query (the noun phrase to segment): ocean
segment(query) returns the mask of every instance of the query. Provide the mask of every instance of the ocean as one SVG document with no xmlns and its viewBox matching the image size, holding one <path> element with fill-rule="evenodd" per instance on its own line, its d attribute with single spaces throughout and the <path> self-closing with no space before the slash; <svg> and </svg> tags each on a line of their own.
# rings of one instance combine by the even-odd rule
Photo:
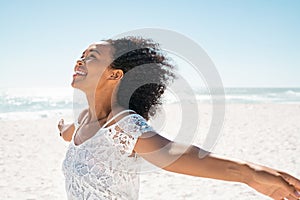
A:
<svg viewBox="0 0 300 200">
<path fill-rule="evenodd" d="M 4 88 L 0 90 L 0 120 L 15 120 L 22 119 L 45 118 L 51 117 L 73 112 L 73 109 L 76 110 L 86 107 L 86 103 L 84 100 L 84 95 L 79 92 L 79 91 L 72 88 Z M 225 104 L 240 103 L 253 104 L 260 103 L 291 104 L 300 104 L 300 88 L 225 88 Z M 195 96 L 198 101 L 202 103 L 211 103 L 211 97 L 207 89 L 195 89 Z M 176 102 L 176 99 L 167 97 L 165 103 L 172 103 Z M 72 100 L 76 98 L 76 102 Z M 77 100 L 81 98 L 81 102 Z"/>
</svg>

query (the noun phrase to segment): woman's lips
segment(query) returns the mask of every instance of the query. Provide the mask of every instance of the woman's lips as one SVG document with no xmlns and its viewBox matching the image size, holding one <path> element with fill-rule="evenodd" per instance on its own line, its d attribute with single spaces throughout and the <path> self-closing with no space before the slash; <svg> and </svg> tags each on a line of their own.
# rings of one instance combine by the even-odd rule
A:
<svg viewBox="0 0 300 200">
<path fill-rule="evenodd" d="M 78 77 L 76 76 L 80 76 L 84 77 L 88 74 L 86 72 L 77 70 L 76 70 L 74 75 L 73 73 L 73 78 Z"/>
<path fill-rule="evenodd" d="M 87 74 L 87 72 L 77 70 L 74 72 L 78 75 L 82 76 L 86 76 Z"/>
</svg>

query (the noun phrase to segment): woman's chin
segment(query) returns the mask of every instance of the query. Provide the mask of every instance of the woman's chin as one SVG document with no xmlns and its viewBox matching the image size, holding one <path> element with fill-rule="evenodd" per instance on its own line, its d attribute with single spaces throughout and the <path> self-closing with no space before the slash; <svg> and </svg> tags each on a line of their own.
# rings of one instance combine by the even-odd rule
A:
<svg viewBox="0 0 300 200">
<path fill-rule="evenodd" d="M 71 84 L 71 86 L 75 89 L 79 89 L 80 91 L 80 86 L 75 82 L 73 81 Z"/>
<path fill-rule="evenodd" d="M 71 86 L 74 88 L 76 88 L 76 83 L 75 85 L 74 81 L 72 81 Z"/>
<path fill-rule="evenodd" d="M 79 90 L 84 93 L 86 92 L 86 88 L 80 86 L 80 84 L 72 82 L 71 84 L 72 88 Z"/>
</svg>

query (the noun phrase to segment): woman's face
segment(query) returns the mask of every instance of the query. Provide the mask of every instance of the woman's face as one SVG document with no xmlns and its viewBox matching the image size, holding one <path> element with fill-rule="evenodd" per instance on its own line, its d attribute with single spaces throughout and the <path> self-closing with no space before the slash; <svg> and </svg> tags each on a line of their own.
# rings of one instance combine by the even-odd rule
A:
<svg viewBox="0 0 300 200">
<path fill-rule="evenodd" d="M 112 61 L 112 48 L 110 44 L 106 42 L 102 42 L 100 43 L 96 43 L 89 46 L 83 53 L 81 59 L 77 61 L 74 70 L 75 74 L 73 76 L 72 87 L 82 90 L 84 92 L 90 91 L 94 91 L 100 87 L 101 88 L 108 81 L 106 81 L 109 76 L 110 69 L 108 67 Z"/>
</svg>

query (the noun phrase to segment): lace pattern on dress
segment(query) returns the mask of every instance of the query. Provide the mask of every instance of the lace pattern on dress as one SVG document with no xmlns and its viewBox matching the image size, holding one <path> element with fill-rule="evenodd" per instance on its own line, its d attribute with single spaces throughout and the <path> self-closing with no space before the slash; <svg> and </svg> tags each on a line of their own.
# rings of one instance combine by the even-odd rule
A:
<svg viewBox="0 0 300 200">
<path fill-rule="evenodd" d="M 131 155 L 138 138 L 140 136 L 145 132 L 154 131 L 152 127 L 148 125 L 144 118 L 137 114 L 132 114 L 130 115 L 123 118 L 123 119 L 116 123 L 116 125 L 110 128 L 108 134 L 107 134 L 112 141 L 115 146 L 117 146 L 122 154 Z"/>
<path fill-rule="evenodd" d="M 99 199 L 129 199 L 131 200 L 138 199 L 139 185 L 139 177 L 138 172 L 139 168 L 144 161 L 139 157 L 130 157 L 139 136 L 146 132 L 154 130 L 147 123 L 143 117 L 137 114 L 130 114 L 120 120 L 116 123 L 109 127 L 100 129 L 95 136 L 87 140 L 79 146 L 76 146 L 71 142 L 67 151 L 65 159 L 63 163 L 63 170 L 65 177 L 65 183 L 68 199 L 76 200 Z"/>
</svg>

